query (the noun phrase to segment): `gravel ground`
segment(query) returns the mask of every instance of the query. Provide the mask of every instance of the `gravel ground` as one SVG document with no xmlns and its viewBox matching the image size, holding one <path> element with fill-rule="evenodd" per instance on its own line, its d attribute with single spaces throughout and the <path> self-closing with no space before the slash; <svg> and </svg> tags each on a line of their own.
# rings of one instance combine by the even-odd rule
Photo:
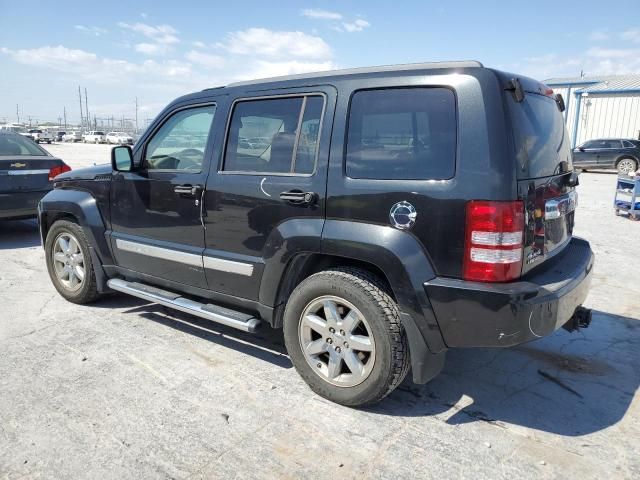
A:
<svg viewBox="0 0 640 480">
<path fill-rule="evenodd" d="M 0 478 L 355 478 L 640 478 L 640 400 L 640 257 L 633 246 L 640 238 L 640 223 L 614 216 L 611 205 L 616 176 L 610 172 L 582 174 L 576 233 L 590 240 L 597 255 L 596 272 L 587 305 L 595 310 L 591 327 L 573 335 L 561 330 L 549 337 L 512 349 L 469 349 L 450 351 L 444 372 L 427 386 L 415 386 L 408 381 L 375 408 L 356 410 L 334 405 L 314 395 L 297 375 L 285 353 L 281 332 L 266 330 L 254 337 L 124 296 L 114 296 L 88 307 L 66 303 L 55 291 L 47 276 L 35 222 L 0 222 Z M 62 144 L 45 147 L 75 168 L 108 161 L 108 146 Z"/>
</svg>

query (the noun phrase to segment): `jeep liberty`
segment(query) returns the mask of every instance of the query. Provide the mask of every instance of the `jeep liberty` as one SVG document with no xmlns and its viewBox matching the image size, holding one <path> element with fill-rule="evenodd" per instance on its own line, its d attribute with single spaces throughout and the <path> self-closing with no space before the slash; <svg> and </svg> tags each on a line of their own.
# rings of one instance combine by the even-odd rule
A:
<svg viewBox="0 0 640 480">
<path fill-rule="evenodd" d="M 284 341 L 294 367 L 317 394 L 343 405 L 358 406 L 377 402 L 394 390 L 411 369 L 414 383 L 425 383 L 441 372 L 447 349 L 459 347 L 509 347 L 543 337 L 563 326 L 570 330 L 589 325 L 591 311 L 581 306 L 587 296 L 594 259 L 589 243 L 572 235 L 578 184 L 562 114 L 563 99 L 540 82 L 466 61 L 352 69 L 241 82 L 182 96 L 166 107 L 134 146 L 114 146 L 111 164 L 59 174 L 53 190 L 39 204 L 39 222 L 49 275 L 58 292 L 70 302 L 85 304 L 108 292 L 122 292 L 251 333 L 262 324 L 284 329 Z"/>
</svg>

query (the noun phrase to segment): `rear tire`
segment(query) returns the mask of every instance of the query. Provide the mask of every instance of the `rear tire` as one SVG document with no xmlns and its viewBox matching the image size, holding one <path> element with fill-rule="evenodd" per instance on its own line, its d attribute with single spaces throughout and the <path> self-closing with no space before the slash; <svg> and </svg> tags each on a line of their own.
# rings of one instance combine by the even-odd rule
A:
<svg viewBox="0 0 640 480">
<path fill-rule="evenodd" d="M 616 166 L 618 173 L 626 175 L 632 171 L 637 171 L 638 167 L 637 161 L 632 158 L 626 157 L 621 159 L 617 162 Z"/>
<path fill-rule="evenodd" d="M 380 401 L 397 387 L 406 376 L 410 365 L 409 350 L 406 335 L 400 320 L 398 307 L 378 278 L 363 270 L 352 268 L 341 268 L 319 272 L 309 277 L 299 284 L 288 299 L 284 314 L 284 335 L 286 347 L 295 368 L 315 393 L 331 401 L 348 406 L 362 406 Z"/>
<path fill-rule="evenodd" d="M 82 228 L 76 223 L 66 220 L 58 220 L 53 224 L 48 233 L 45 242 L 45 253 L 47 269 L 52 282 L 57 291 L 68 301 L 79 304 L 86 304 L 95 301 L 99 296 L 96 278 L 91 258 L 89 244 Z"/>
</svg>

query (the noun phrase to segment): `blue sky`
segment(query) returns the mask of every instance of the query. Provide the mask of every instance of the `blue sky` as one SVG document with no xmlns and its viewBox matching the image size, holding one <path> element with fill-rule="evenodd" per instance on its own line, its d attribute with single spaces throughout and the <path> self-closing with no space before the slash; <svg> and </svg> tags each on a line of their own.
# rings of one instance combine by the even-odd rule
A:
<svg viewBox="0 0 640 480">
<path fill-rule="evenodd" d="M 151 117 L 172 99 L 184 93 L 237 80 L 324 69 L 439 60 L 476 59 L 490 66 L 544 79 L 552 76 L 590 74 L 640 73 L 640 0 L 536 2 L 390 0 L 348 1 L 203 1 L 159 2 L 145 1 L 73 2 L 22 2 L 0 0 L 0 120 L 15 121 L 18 102 L 22 119 L 56 120 L 66 106 L 69 120 L 76 121 L 79 116 L 77 85 L 88 88 L 90 112 L 100 117 L 109 115 L 133 117 L 135 96 L 140 102 L 140 118 Z"/>
</svg>

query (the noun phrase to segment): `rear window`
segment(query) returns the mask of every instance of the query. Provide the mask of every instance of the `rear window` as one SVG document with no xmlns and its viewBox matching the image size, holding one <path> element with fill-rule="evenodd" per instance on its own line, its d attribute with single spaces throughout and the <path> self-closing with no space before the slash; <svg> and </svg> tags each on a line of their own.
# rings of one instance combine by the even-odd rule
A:
<svg viewBox="0 0 640 480">
<path fill-rule="evenodd" d="M 351 101 L 346 152 L 346 173 L 350 178 L 373 179 L 401 179 L 410 180 L 447 179 L 453 177 L 455 169 L 456 129 L 455 97 L 452 91 L 444 88 L 398 88 L 389 89 L 357 91 Z"/>
<path fill-rule="evenodd" d="M 0 156 L 48 156 L 49 154 L 29 138 L 18 135 L 14 135 L 0 134 Z"/>
<path fill-rule="evenodd" d="M 516 102 L 511 95 L 507 93 L 507 98 L 514 137 L 518 170 L 518 178 L 524 179 L 551 176 L 566 172 L 572 169 L 570 145 L 564 122 L 564 118 L 553 98 L 527 92 L 522 102 Z"/>
</svg>

